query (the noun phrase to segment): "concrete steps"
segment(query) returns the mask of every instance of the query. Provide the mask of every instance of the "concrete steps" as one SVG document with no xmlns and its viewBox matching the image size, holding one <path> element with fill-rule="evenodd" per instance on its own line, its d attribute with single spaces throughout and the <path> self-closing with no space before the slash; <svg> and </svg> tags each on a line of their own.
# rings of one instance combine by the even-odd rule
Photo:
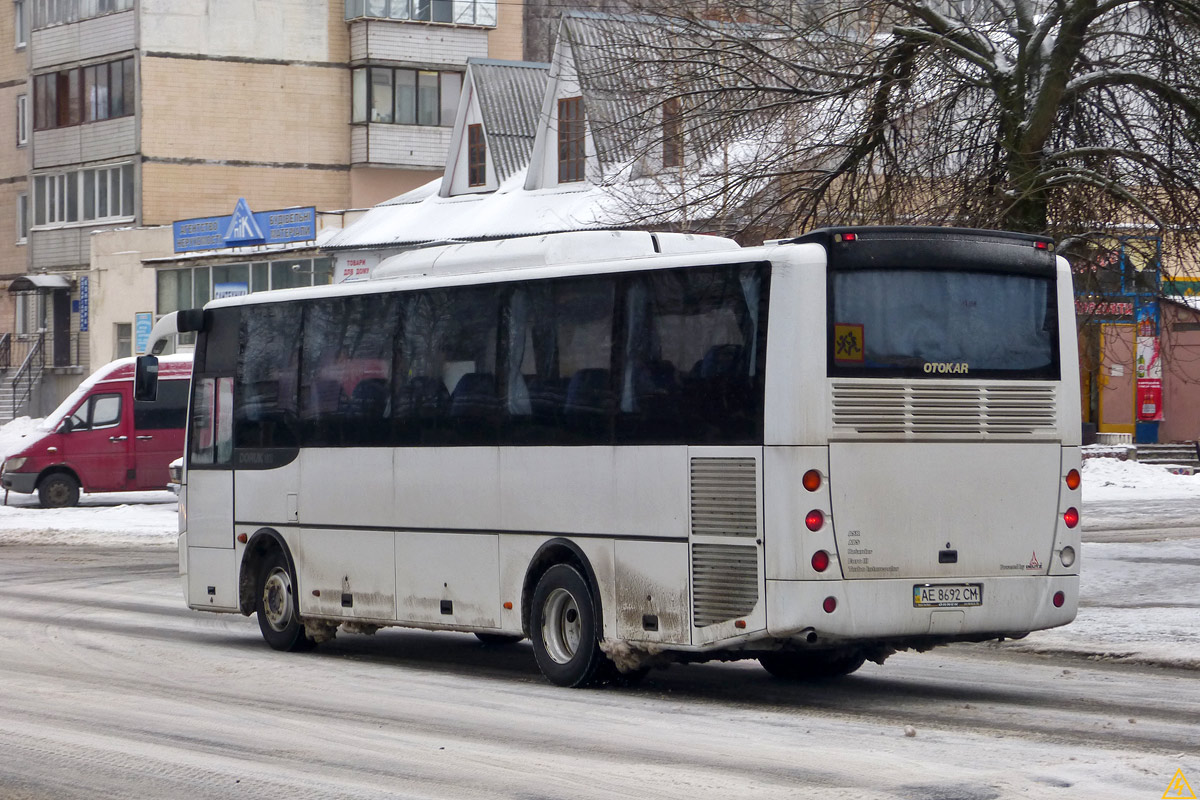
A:
<svg viewBox="0 0 1200 800">
<path fill-rule="evenodd" d="M 1195 442 L 1183 442 L 1181 443 L 1151 444 L 1140 444 L 1136 446 L 1137 460 L 1142 463 L 1162 465 L 1176 465 L 1200 471 L 1200 453 Z"/>
</svg>

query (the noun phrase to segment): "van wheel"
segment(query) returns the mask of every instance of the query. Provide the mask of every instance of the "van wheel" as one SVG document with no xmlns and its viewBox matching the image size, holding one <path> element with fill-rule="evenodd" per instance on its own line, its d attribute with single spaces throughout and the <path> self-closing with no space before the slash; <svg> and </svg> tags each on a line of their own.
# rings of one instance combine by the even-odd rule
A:
<svg viewBox="0 0 1200 800">
<path fill-rule="evenodd" d="M 273 550 L 262 562 L 256 586 L 256 612 L 262 636 L 273 649 L 284 651 L 302 651 L 312 649 L 316 643 L 307 637 L 304 626 L 299 617 L 294 578 L 282 550 Z"/>
<path fill-rule="evenodd" d="M 857 649 L 817 652 L 784 652 L 765 654 L 759 657 L 760 664 L 774 677 L 792 681 L 807 681 L 829 679 L 848 675 L 862 666 L 865 661 L 865 655 Z"/>
<path fill-rule="evenodd" d="M 607 660 L 599 648 L 595 605 L 587 581 L 574 567 L 559 563 L 546 571 L 538 582 L 532 599 L 530 637 L 537 663 L 544 676 L 552 683 L 565 687 L 582 687 L 596 683 Z"/>
<path fill-rule="evenodd" d="M 68 474 L 59 472 L 43 478 L 38 485 L 38 494 L 40 505 L 44 508 L 55 508 L 72 507 L 78 504 L 80 489 L 78 481 Z"/>
</svg>

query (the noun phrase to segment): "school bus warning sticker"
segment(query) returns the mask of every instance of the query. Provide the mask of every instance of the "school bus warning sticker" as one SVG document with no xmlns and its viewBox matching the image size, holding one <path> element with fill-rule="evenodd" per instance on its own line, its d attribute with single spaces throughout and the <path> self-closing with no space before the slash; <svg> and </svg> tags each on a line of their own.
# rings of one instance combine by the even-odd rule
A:
<svg viewBox="0 0 1200 800">
<path fill-rule="evenodd" d="M 1163 800 L 1196 800 L 1197 797 L 1183 773 L 1182 769 L 1178 769 L 1163 795 Z"/>
<path fill-rule="evenodd" d="M 834 360 L 840 362 L 853 362 L 860 363 L 864 362 L 864 326 L 859 324 L 834 323 Z"/>
</svg>

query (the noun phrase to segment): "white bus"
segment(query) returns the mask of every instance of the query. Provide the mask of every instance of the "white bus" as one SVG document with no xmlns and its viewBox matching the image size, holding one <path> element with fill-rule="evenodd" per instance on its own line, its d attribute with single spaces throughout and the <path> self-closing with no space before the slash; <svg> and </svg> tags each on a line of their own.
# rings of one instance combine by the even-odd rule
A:
<svg viewBox="0 0 1200 800">
<path fill-rule="evenodd" d="M 263 636 L 276 650 L 304 650 L 343 631 L 369 633 L 387 625 L 472 632 L 490 644 L 529 638 L 540 670 L 555 685 L 578 686 L 639 675 L 660 662 L 755 658 L 774 676 L 796 679 L 838 676 L 899 650 L 1012 637 L 1070 622 L 1076 614 L 1079 581 L 1080 399 L 1070 270 L 1043 237 L 960 229 L 848 227 L 818 230 L 794 240 L 747 249 L 720 238 L 670 234 L 590 232 L 427 248 L 385 259 L 368 281 L 232 297 L 163 319 L 152 340 L 177 330 L 197 330 L 185 480 L 180 492 L 179 555 L 189 607 L 257 616 Z"/>
</svg>

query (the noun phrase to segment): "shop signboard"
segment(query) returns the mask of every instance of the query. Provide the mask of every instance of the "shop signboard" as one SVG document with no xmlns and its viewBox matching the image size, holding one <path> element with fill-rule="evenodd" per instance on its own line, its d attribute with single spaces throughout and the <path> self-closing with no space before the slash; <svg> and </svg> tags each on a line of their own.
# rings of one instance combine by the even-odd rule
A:
<svg viewBox="0 0 1200 800">
<path fill-rule="evenodd" d="M 294 208 L 261 212 L 253 212 L 244 198 L 240 198 L 235 206 L 233 213 L 227 216 L 196 218 L 173 222 L 174 249 L 177 253 L 256 245 L 272 245 L 314 240 L 316 236 L 315 207 Z"/>
</svg>

